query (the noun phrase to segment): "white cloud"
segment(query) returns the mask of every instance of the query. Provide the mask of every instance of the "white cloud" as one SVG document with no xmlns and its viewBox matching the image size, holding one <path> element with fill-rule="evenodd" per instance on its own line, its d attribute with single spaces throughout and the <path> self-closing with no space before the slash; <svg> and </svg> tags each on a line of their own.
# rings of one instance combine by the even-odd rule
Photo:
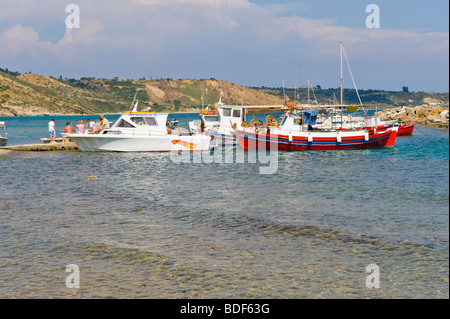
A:
<svg viewBox="0 0 450 319">
<path fill-rule="evenodd" d="M 388 54 L 397 59 L 400 55 L 404 55 L 432 53 L 445 54 L 448 50 L 448 44 L 449 32 L 422 32 L 415 30 L 399 30 L 382 28 L 378 29 L 356 28 L 352 28 L 334 25 L 335 21 L 333 19 L 319 20 L 307 19 L 300 17 L 284 17 L 277 19 L 277 23 L 282 33 L 288 38 L 291 34 L 296 34 L 299 40 L 307 40 L 313 44 L 318 54 L 327 56 L 330 48 L 337 47 L 338 42 L 342 40 L 349 47 L 360 55 L 369 58 Z"/>
<path fill-rule="evenodd" d="M 259 6 L 247 0 L 132 0 L 113 2 L 103 0 L 95 1 L 78 0 L 81 16 L 81 29 L 67 30 L 60 41 L 54 44 L 41 40 L 37 30 L 50 21 L 64 21 L 66 17 L 65 6 L 54 0 L 43 0 L 38 7 L 34 2 L 23 10 L 19 8 L 24 5 L 24 0 L 7 0 L 2 8 L 0 28 L 6 25 L 0 33 L 0 40 L 3 45 L 0 56 L 9 60 L 22 59 L 24 54 L 38 56 L 56 63 L 62 68 L 69 64 L 79 63 L 81 72 L 83 67 L 87 70 L 93 65 L 98 68 L 110 66 L 138 70 L 147 70 L 165 72 L 184 70 L 186 77 L 195 77 L 197 69 L 205 65 L 205 71 L 218 78 L 226 74 L 233 74 L 231 80 L 241 77 L 250 78 L 253 70 L 277 70 L 298 64 L 304 64 L 304 69 L 324 69 L 324 64 L 336 61 L 338 52 L 339 41 L 343 40 L 350 60 L 368 63 L 410 65 L 416 61 L 435 68 L 434 61 L 448 58 L 448 32 L 428 32 L 421 30 L 410 30 L 353 28 L 337 24 L 337 19 L 313 19 L 290 14 L 293 5 L 270 4 Z M 309 5 L 302 1 L 298 6 L 297 15 Z M 243 67 L 248 68 L 247 72 L 241 72 Z M 381 77 L 382 70 L 376 70 Z M 171 73 L 163 76 L 172 77 Z"/>
<path fill-rule="evenodd" d="M 27 52 L 31 54 L 36 54 L 38 42 L 38 33 L 34 31 L 34 29 L 30 27 L 26 27 L 20 24 L 18 24 L 13 26 L 0 35 L 0 41 L 3 45 L 3 47 L 0 51 L 0 57 L 6 58 L 15 56 L 24 52 Z"/>
</svg>

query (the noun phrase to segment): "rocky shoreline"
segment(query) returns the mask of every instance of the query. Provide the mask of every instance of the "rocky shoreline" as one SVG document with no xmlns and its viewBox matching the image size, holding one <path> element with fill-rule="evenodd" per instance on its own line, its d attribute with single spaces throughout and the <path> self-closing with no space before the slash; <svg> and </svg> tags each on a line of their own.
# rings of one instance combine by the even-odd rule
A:
<svg viewBox="0 0 450 319">
<path fill-rule="evenodd" d="M 439 127 L 449 129 L 449 107 L 422 105 L 414 107 L 401 107 L 391 108 L 378 112 L 377 115 L 384 121 L 397 120 L 401 122 L 411 122 L 415 121 L 417 125 L 420 125 L 432 127 Z"/>
<path fill-rule="evenodd" d="M 61 112 L 56 112 L 45 108 L 33 106 L 20 106 L 8 107 L 2 106 L 4 107 L 0 107 L 0 117 L 16 117 L 39 116 L 56 116 L 71 115 L 69 114 L 65 114 Z"/>
</svg>

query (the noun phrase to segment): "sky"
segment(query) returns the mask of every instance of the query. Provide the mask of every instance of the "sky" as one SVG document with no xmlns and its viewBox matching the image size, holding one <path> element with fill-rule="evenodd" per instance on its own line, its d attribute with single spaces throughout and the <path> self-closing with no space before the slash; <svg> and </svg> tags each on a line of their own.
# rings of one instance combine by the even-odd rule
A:
<svg viewBox="0 0 450 319">
<path fill-rule="evenodd" d="M 79 78 L 83 77 L 145 79 L 171 78 L 176 79 L 217 79 L 253 87 L 298 87 L 306 84 L 309 77 L 312 86 L 319 85 L 323 88 L 337 88 L 340 84 L 340 41 L 342 41 L 357 88 L 399 91 L 405 86 L 411 91 L 449 92 L 449 3 L 445 0 L 314 0 L 297 1 L 291 0 L 121 0 L 116 1 L 58 0 L 0 0 L 0 67 L 13 71 L 37 73 L 56 77 Z M 344 87 L 353 89 L 353 83 L 344 59 Z M 73 3 L 79 10 L 78 21 L 75 11 L 65 9 Z M 377 5 L 378 11 L 366 10 L 368 5 Z"/>
</svg>

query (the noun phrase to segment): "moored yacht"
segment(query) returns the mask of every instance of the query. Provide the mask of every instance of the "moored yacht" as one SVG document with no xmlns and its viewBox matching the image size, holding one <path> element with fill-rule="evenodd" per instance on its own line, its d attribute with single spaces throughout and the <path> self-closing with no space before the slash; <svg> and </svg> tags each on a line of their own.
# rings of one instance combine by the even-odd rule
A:
<svg viewBox="0 0 450 319">
<path fill-rule="evenodd" d="M 76 133 L 68 134 L 67 137 L 78 145 L 82 151 L 106 151 L 129 152 L 150 152 L 154 151 L 158 152 L 171 151 L 204 151 L 209 150 L 210 146 L 211 137 L 203 134 L 193 134 L 180 132 L 176 133 L 169 132 L 166 126 L 168 113 L 139 112 L 135 110 L 125 112 L 110 128 L 101 130 L 98 134 L 86 133 Z"/>
</svg>

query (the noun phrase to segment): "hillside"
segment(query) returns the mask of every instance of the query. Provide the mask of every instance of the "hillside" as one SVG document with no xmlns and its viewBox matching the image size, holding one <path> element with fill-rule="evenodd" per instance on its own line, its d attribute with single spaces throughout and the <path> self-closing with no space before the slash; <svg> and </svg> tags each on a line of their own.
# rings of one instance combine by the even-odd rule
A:
<svg viewBox="0 0 450 319">
<path fill-rule="evenodd" d="M 135 95 L 139 101 L 139 110 L 149 108 L 158 112 L 195 112 L 199 110 L 202 104 L 201 98 L 204 91 L 204 105 L 214 105 L 223 93 L 222 100 L 225 104 L 263 105 L 283 104 L 284 93 L 292 99 L 297 95 L 293 88 L 253 88 L 213 79 L 157 79 L 153 80 L 103 79 L 90 78 L 72 79 L 55 78 L 37 74 L 21 74 L 0 69 L 0 116 L 22 116 L 45 115 L 80 114 L 119 113 L 128 110 Z M 381 108 L 400 106 L 412 106 L 426 104 L 448 106 L 449 93 L 403 92 L 394 92 L 375 90 L 359 90 L 364 105 L 376 105 Z M 311 100 L 316 98 L 319 103 L 330 104 L 339 93 L 339 89 L 323 89 L 317 87 L 310 91 Z M 356 92 L 352 90 L 346 89 L 344 102 L 349 104 L 358 103 Z M 307 102 L 307 88 L 302 88 L 297 90 L 300 102 Z"/>
<path fill-rule="evenodd" d="M 201 98 L 204 91 L 204 105 L 215 105 L 222 92 L 224 102 L 231 104 L 258 104 L 265 105 L 282 103 L 282 99 L 270 94 L 228 82 L 211 79 L 207 80 L 179 80 L 167 79 L 134 81 L 130 80 L 83 78 L 79 80 L 71 79 L 57 79 L 37 74 L 26 74 L 14 76 L 0 71 L 0 116 L 21 116 L 44 115 L 116 113 L 128 110 L 135 95 L 139 101 L 139 110 L 150 107 L 155 111 L 179 112 L 186 111 L 198 111 L 202 104 Z"/>
<path fill-rule="evenodd" d="M 52 78 L 36 74 L 28 74 L 13 76 L 0 72 L 0 116 L 22 116 L 45 115 L 96 113 L 104 109 L 110 109 L 113 111 L 119 108 L 111 101 L 111 98 L 107 97 L 62 83 Z"/>
</svg>

